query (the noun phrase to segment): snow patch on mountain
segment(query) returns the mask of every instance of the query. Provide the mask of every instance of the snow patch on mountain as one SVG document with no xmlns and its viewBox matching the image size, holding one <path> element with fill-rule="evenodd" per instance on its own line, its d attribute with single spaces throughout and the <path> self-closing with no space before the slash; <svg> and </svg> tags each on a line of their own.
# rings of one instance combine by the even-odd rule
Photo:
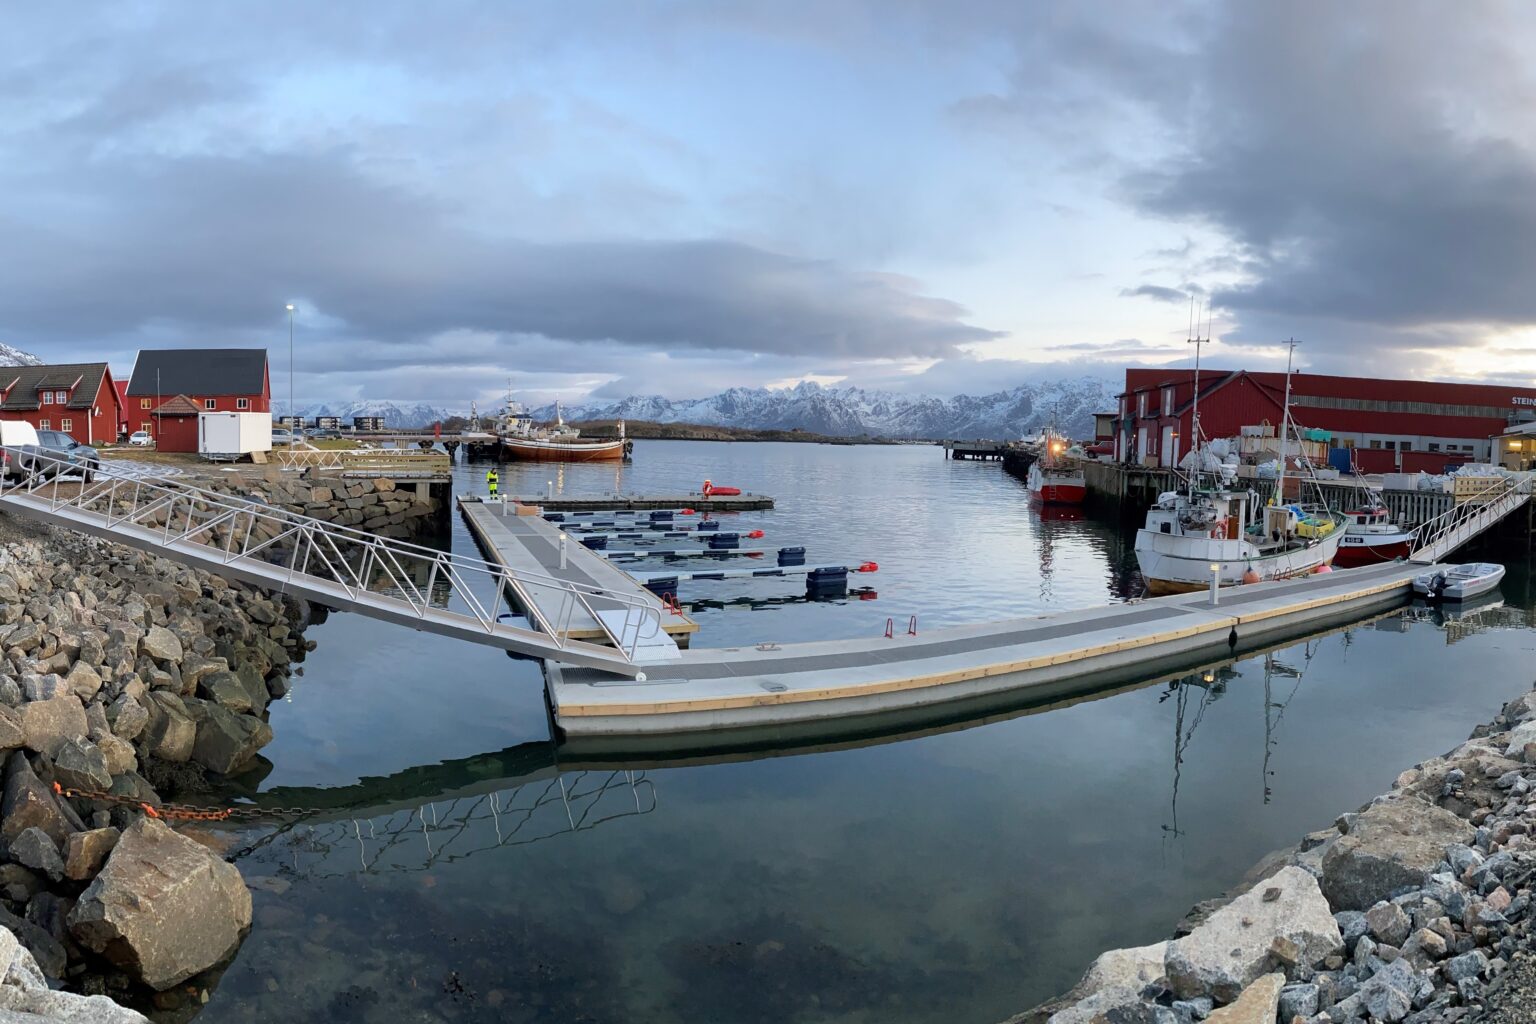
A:
<svg viewBox="0 0 1536 1024">
<path fill-rule="evenodd" d="M 44 360 L 33 354 L 19 349 L 0 341 L 0 366 L 35 366 L 44 364 Z"/>
<path fill-rule="evenodd" d="M 865 435 L 896 438 L 979 438 L 1010 439 L 1034 434 L 1051 425 L 1072 437 L 1089 438 L 1094 434 L 1093 413 L 1111 411 L 1122 385 L 1118 380 L 1086 376 L 1074 379 L 1034 382 L 984 396 L 959 395 L 949 398 L 846 387 L 828 388 L 809 381 L 788 389 L 734 388 L 706 398 L 674 401 L 660 396 L 631 396 L 617 402 L 562 405 L 565 420 L 623 419 L 756 429 L 800 430 L 838 436 Z M 533 410 L 534 419 L 554 419 L 553 404 Z"/>
<path fill-rule="evenodd" d="M 342 423 L 350 426 L 353 416 L 381 416 L 387 429 L 410 429 L 426 427 L 455 415 L 464 415 L 465 412 L 421 403 L 400 403 L 384 400 L 365 400 L 345 403 L 324 403 L 301 409 L 301 415 L 310 421 L 319 416 L 338 416 Z"/>
</svg>

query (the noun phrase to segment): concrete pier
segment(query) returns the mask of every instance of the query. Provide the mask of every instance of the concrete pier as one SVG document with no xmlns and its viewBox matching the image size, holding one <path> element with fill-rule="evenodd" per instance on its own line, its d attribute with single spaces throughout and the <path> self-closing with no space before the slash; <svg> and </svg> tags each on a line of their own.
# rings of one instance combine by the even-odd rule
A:
<svg viewBox="0 0 1536 1024">
<path fill-rule="evenodd" d="M 707 497 L 700 492 L 651 495 L 635 495 L 613 494 L 597 496 L 531 495 L 507 497 L 509 502 L 537 506 L 547 511 L 577 511 L 658 510 L 684 508 L 713 513 L 766 510 L 774 508 L 774 500 L 770 496 L 745 493 L 736 496 L 712 495 Z"/>
<path fill-rule="evenodd" d="M 1010 442 L 981 439 L 975 440 L 944 440 L 942 445 L 947 458 L 958 460 L 1002 460 Z"/>
<path fill-rule="evenodd" d="M 887 718 L 945 717 L 979 702 L 1059 699 L 1120 683 L 1213 655 L 1235 653 L 1403 603 L 1421 564 L 1398 563 L 1222 591 L 1217 605 L 1202 593 L 926 632 L 921 635 L 719 649 L 696 649 L 650 673 L 645 683 L 625 682 L 599 672 L 545 663 L 546 687 L 554 717 L 568 743 L 669 750 L 722 743 L 745 734 L 773 743 L 812 732 L 836 733 L 880 728 Z"/>
</svg>

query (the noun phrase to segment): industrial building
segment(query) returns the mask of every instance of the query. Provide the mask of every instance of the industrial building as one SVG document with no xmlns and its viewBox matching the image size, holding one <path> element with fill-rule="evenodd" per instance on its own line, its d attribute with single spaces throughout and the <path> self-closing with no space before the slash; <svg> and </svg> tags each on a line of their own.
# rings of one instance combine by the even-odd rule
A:
<svg viewBox="0 0 1536 1024">
<path fill-rule="evenodd" d="M 1291 375 L 1291 417 L 1296 427 L 1326 432 L 1330 449 L 1352 449 L 1349 458 L 1364 472 L 1439 472 L 1456 463 L 1496 461 L 1495 440 L 1521 424 L 1536 421 L 1536 389 L 1511 386 L 1355 378 L 1297 373 Z M 1139 465 L 1174 466 L 1191 447 L 1195 372 L 1190 369 L 1128 369 L 1125 390 L 1118 398 L 1115 459 Z M 1248 428 L 1280 425 L 1286 386 L 1284 373 L 1201 369 L 1199 407 L 1202 429 L 1206 438 L 1235 437 Z"/>
</svg>

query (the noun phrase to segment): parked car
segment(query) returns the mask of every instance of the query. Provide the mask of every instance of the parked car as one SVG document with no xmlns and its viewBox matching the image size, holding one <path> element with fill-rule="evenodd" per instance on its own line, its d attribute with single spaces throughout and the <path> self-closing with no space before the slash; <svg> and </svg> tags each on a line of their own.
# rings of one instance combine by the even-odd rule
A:
<svg viewBox="0 0 1536 1024">
<path fill-rule="evenodd" d="M 24 481 L 40 470 L 45 477 L 56 475 L 59 471 L 58 456 L 42 447 L 37 430 L 29 422 L 14 420 L 0 420 L 0 468 L 0 474 L 6 481 Z"/>
<path fill-rule="evenodd" d="M 294 443 L 294 436 L 291 431 L 285 428 L 274 428 L 271 433 L 271 442 L 273 446 L 282 445 L 290 445 Z"/>
<path fill-rule="evenodd" d="M 88 484 L 100 468 L 100 457 L 93 447 L 79 442 L 67 432 L 55 430 L 38 430 L 37 434 L 39 446 L 43 451 L 67 462 L 44 467 L 49 477 L 64 472 L 79 471 Z"/>
<path fill-rule="evenodd" d="M 129 446 L 136 446 L 147 447 L 153 445 L 153 436 L 147 431 L 140 430 L 132 433 L 128 439 Z"/>
</svg>

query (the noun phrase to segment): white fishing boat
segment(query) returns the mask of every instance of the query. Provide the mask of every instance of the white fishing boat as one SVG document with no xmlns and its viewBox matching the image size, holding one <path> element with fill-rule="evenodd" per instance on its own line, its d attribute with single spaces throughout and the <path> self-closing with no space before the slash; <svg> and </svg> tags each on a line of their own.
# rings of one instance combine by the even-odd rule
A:
<svg viewBox="0 0 1536 1024">
<path fill-rule="evenodd" d="M 1492 563 L 1468 563 L 1448 567 L 1423 574 L 1415 578 L 1413 586 L 1415 593 L 1426 597 L 1459 601 L 1486 594 L 1498 587 L 1506 571 L 1503 565 Z"/>
<path fill-rule="evenodd" d="M 1279 503 L 1264 505 L 1255 490 L 1235 488 L 1235 469 L 1224 467 L 1207 483 L 1203 452 L 1197 446 L 1189 478 L 1179 490 L 1164 493 L 1147 514 L 1146 525 L 1136 534 L 1135 551 L 1146 587 L 1154 595 L 1197 591 L 1210 588 L 1213 578 L 1223 587 L 1304 576 L 1330 566 L 1344 537 L 1344 518 L 1322 504 Z M 1198 414 L 1198 338 L 1197 343 L 1193 431 L 1198 446 L 1201 439 Z M 1286 489 L 1283 457 L 1275 494 L 1282 501 Z M 1289 370 L 1288 365 L 1285 422 L 1289 424 Z"/>
</svg>

